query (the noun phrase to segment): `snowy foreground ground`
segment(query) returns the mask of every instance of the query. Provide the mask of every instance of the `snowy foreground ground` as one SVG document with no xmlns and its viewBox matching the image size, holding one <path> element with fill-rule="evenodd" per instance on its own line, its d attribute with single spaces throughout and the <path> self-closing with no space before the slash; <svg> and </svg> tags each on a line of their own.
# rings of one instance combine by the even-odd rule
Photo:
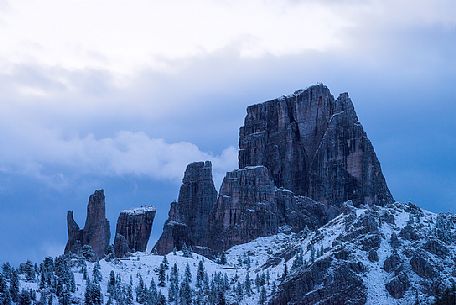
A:
<svg viewBox="0 0 456 305">
<path fill-rule="evenodd" d="M 157 289 L 168 299 L 172 266 L 176 264 L 179 271 L 179 284 L 184 280 L 186 267 L 189 267 L 192 278 L 190 284 L 194 297 L 197 290 L 197 273 L 201 260 L 209 281 L 218 273 L 225 277 L 227 285 L 225 295 L 227 304 L 257 304 L 269 301 L 280 288 L 284 273 L 292 277 L 295 272 L 322 259 L 335 256 L 335 251 L 341 248 L 350 250 L 352 260 L 363 264 L 365 270 L 360 275 L 367 290 L 367 304 L 414 304 L 418 296 L 422 304 L 430 304 L 435 299 L 415 288 L 424 285 L 425 280 L 411 270 L 405 263 L 403 267 L 410 280 L 410 287 L 400 299 L 393 298 L 385 288 L 385 284 L 396 276 L 384 270 L 384 263 L 394 253 L 406 253 L 405 249 L 409 249 L 426 242 L 420 240 L 413 242 L 401 238 L 401 248 L 392 249 L 391 240 L 393 235 L 399 236 L 406 226 L 419 228 L 419 233 L 430 234 L 435 232 L 438 215 L 422 210 L 417 211 L 402 204 L 397 203 L 388 207 L 380 207 L 376 215 L 389 215 L 392 221 L 379 221 L 377 234 L 380 238 L 380 245 L 377 251 L 378 261 L 369 260 L 367 252 L 359 247 L 355 240 L 349 240 L 346 236 L 352 236 L 358 222 L 362 222 L 372 211 L 367 208 L 357 208 L 350 206 L 351 212 L 340 215 L 315 232 L 305 231 L 297 233 L 292 233 L 283 228 L 283 232 L 273 236 L 258 238 L 251 242 L 233 247 L 226 252 L 226 263 L 215 262 L 193 252 L 191 257 L 184 257 L 182 252 L 171 253 L 166 256 L 167 263 L 165 287 L 159 287 L 159 270 L 164 258 L 163 256 L 141 253 L 137 253 L 126 259 L 101 260 L 99 264 L 102 277 L 100 284 L 105 304 L 109 298 L 108 283 L 112 271 L 119 276 L 124 284 L 132 283 L 133 296 L 136 297 L 135 290 L 141 279 L 148 287 L 152 279 L 157 285 Z M 426 254 L 430 264 L 438 267 L 443 280 L 451 281 L 454 267 L 453 255 L 456 250 L 453 242 L 447 246 L 450 252 L 448 259 L 431 254 Z M 81 268 L 73 267 L 76 289 L 72 299 L 83 304 L 86 285 Z M 30 288 L 39 292 L 38 279 L 34 282 L 21 280 L 21 288 Z M 92 276 L 95 263 L 86 262 L 88 276 Z M 251 293 L 247 292 L 246 285 L 250 287 Z M 402 261 L 410 261 L 405 256 Z M 315 286 L 314 291 L 322 288 Z M 53 304 L 57 304 L 56 297 Z M 251 280 L 246 283 L 247 277 Z M 347 241 L 341 244 L 341 240 Z"/>
</svg>

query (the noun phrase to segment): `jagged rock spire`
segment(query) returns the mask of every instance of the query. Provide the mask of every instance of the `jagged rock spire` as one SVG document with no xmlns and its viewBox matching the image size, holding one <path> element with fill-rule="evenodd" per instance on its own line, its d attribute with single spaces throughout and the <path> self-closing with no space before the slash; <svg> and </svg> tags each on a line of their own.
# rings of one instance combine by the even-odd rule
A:
<svg viewBox="0 0 456 305">
<path fill-rule="evenodd" d="M 85 225 L 83 229 L 79 229 L 79 227 L 73 218 L 73 211 L 69 211 L 67 216 L 68 228 L 68 241 L 65 250 L 65 254 L 70 253 L 79 253 L 83 245 L 89 245 L 92 249 L 97 257 L 99 258 L 103 257 L 105 251 L 109 244 L 110 238 L 110 231 L 109 222 L 106 218 L 105 205 L 105 198 L 103 190 L 96 190 L 89 198 L 87 209 L 87 215 Z"/>
<path fill-rule="evenodd" d="M 188 165 L 183 178 L 179 193 L 178 201 L 172 203 L 167 220 L 164 225 L 163 232 L 154 249 L 158 254 L 165 254 L 171 252 L 175 246 L 179 250 L 185 242 L 188 245 L 197 245 L 203 247 L 207 246 L 208 240 L 208 222 L 209 214 L 217 197 L 217 192 L 214 186 L 212 174 L 212 165 L 210 161 L 192 163 Z"/>
</svg>

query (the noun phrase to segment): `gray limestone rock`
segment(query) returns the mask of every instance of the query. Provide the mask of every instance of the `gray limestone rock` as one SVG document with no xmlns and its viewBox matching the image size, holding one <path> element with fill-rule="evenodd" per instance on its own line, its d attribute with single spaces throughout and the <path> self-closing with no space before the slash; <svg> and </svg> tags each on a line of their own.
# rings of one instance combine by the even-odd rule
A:
<svg viewBox="0 0 456 305">
<path fill-rule="evenodd" d="M 69 211 L 67 216 L 68 228 L 68 241 L 65 250 L 65 254 L 70 253 L 75 253 L 79 254 L 83 246 L 87 245 L 91 247 L 97 257 L 100 258 L 104 256 L 105 251 L 109 244 L 110 236 L 110 229 L 108 220 L 106 219 L 104 190 L 96 190 L 89 198 L 87 210 L 87 216 L 84 228 L 79 230 L 79 227 L 73 218 L 73 212 Z"/>
<path fill-rule="evenodd" d="M 210 247 L 217 251 L 223 251 L 235 245 L 247 242 L 261 236 L 269 236 L 277 233 L 280 227 L 287 226 L 294 232 L 301 232 L 304 228 L 315 229 L 320 227 L 338 215 L 341 210 L 337 207 L 317 202 L 307 197 L 295 196 L 293 192 L 283 189 L 277 189 L 268 169 L 263 166 L 255 166 L 228 172 L 223 181 L 218 199 L 210 216 Z"/>
<path fill-rule="evenodd" d="M 161 237 L 157 242 L 154 248 L 155 252 L 162 255 L 171 252 L 175 247 L 180 250 L 184 243 L 190 246 L 196 245 L 203 248 L 208 246 L 208 223 L 209 215 L 217 198 L 217 192 L 214 186 L 212 175 L 212 165 L 210 161 L 205 162 L 196 162 L 188 165 L 183 178 L 177 202 L 173 202 L 168 215 L 168 219 L 165 223 Z"/>
<path fill-rule="evenodd" d="M 267 168 L 263 166 L 257 166 L 228 172 L 223 181 L 218 199 L 211 214 L 210 221 L 210 247 L 217 250 L 224 250 L 229 248 L 234 245 L 244 243 L 260 236 L 269 236 L 277 233 L 279 225 L 274 183 L 270 176 Z"/>
<path fill-rule="evenodd" d="M 398 299 L 402 298 L 407 290 L 410 286 L 410 283 L 408 278 L 406 274 L 402 272 L 397 276 L 392 279 L 392 280 L 385 284 L 385 287 L 389 293 L 393 298 Z"/>
<path fill-rule="evenodd" d="M 142 207 L 137 209 L 122 211 L 119 216 L 116 227 L 116 233 L 114 243 L 114 252 L 116 257 L 124 257 L 128 253 L 133 253 L 138 251 L 142 252 L 146 251 L 147 243 L 150 237 L 153 223 L 156 213 L 156 209 L 151 207 Z M 125 241 L 127 246 L 125 248 Z"/>
<path fill-rule="evenodd" d="M 249 166 L 264 165 L 269 169 L 276 186 L 291 190 L 297 195 L 303 195 L 324 203 L 334 204 L 351 200 L 357 205 L 364 203 L 383 205 L 394 201 L 387 186 L 373 147 L 357 118 L 352 102 L 346 93 L 341 94 L 336 101 L 326 86 L 316 85 L 304 90 L 297 91 L 292 95 L 248 107 L 244 125 L 240 128 L 239 147 L 239 165 L 241 169 Z"/>
</svg>

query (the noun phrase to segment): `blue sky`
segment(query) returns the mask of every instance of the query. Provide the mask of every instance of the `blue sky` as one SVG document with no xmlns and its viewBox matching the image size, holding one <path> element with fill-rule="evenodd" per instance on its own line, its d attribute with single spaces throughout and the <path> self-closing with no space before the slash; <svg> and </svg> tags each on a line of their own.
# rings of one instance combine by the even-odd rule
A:
<svg viewBox="0 0 456 305">
<path fill-rule="evenodd" d="M 414 202 L 431 211 L 455 211 L 456 203 L 456 121 L 453 117 L 456 107 L 456 2 L 448 0 L 420 1 L 296 0 L 212 1 L 206 0 L 170 1 L 0 0 L 0 241 L 0 261 L 8 260 L 17 263 L 28 258 L 35 260 L 62 253 L 66 240 L 66 210 L 73 209 L 80 226 L 84 223 L 87 198 L 96 189 L 105 188 L 108 215 L 113 230 L 120 210 L 143 204 L 154 204 L 158 209 L 150 247 L 159 235 L 171 201 L 177 197 L 180 180 L 188 162 L 212 159 L 217 185 L 225 173 L 237 166 L 237 136 L 248 105 L 290 93 L 318 82 L 326 83 L 334 95 L 348 91 L 355 105 L 358 115 L 374 145 L 391 191 L 397 200 Z"/>
</svg>

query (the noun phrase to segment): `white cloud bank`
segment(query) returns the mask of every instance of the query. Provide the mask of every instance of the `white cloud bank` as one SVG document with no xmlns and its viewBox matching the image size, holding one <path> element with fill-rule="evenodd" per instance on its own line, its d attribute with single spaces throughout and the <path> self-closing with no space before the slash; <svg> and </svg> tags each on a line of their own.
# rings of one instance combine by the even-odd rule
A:
<svg viewBox="0 0 456 305">
<path fill-rule="evenodd" d="M 217 155 L 201 151 L 196 145 L 186 142 L 167 143 L 165 140 L 152 138 L 142 132 L 120 131 L 114 137 L 96 138 L 92 135 L 81 137 L 65 138 L 50 130 L 43 129 L 39 131 L 35 129 L 33 134 L 23 130 L 18 130 L 8 138 L 3 133 L 0 144 L 3 148 L 0 152 L 0 169 L 5 172 L 12 171 L 18 172 L 49 180 L 49 182 L 56 183 L 56 181 L 47 176 L 47 167 L 54 168 L 52 175 L 55 179 L 56 172 L 69 172 L 74 175 L 114 176 L 131 175 L 143 176 L 161 180 L 180 180 L 187 164 L 191 162 L 208 160 L 212 161 L 215 179 L 219 181 L 226 171 L 230 171 L 237 167 L 237 150 L 232 147 L 227 148 Z"/>
</svg>

